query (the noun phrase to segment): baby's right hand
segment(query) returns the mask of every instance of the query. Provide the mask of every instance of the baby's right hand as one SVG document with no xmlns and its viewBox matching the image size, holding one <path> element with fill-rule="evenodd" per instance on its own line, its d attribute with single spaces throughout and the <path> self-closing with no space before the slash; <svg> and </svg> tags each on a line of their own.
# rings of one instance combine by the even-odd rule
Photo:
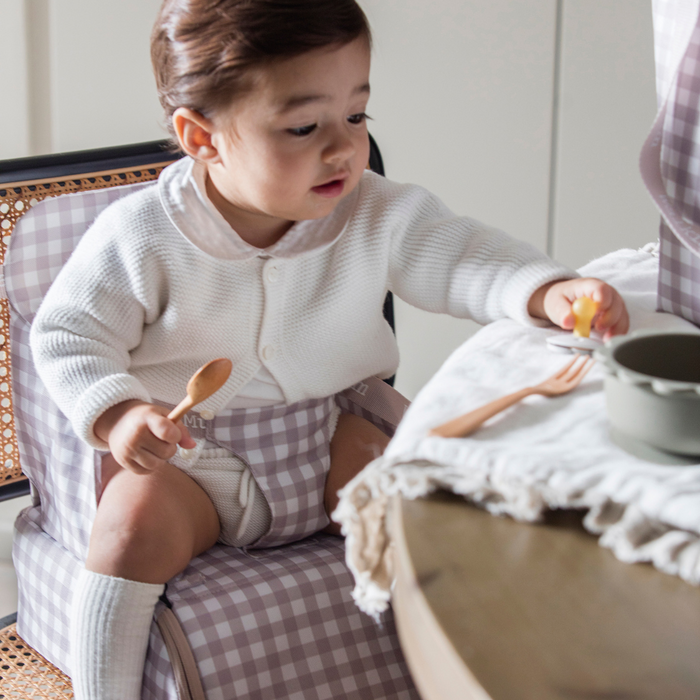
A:
<svg viewBox="0 0 700 700">
<path fill-rule="evenodd" d="M 167 409 L 137 400 L 129 400 L 113 406 L 98 418 L 94 427 L 95 435 L 108 444 L 113 457 L 121 466 L 139 474 L 146 474 L 161 466 L 176 453 L 178 442 L 184 448 L 193 448 L 196 444 L 182 424 L 173 422 L 167 418 Z"/>
</svg>

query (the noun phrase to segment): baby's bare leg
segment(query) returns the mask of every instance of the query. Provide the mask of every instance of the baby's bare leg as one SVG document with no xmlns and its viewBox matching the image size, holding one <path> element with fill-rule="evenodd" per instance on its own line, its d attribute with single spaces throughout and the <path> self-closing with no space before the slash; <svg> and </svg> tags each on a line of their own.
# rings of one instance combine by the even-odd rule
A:
<svg viewBox="0 0 700 700">
<path fill-rule="evenodd" d="M 361 417 L 350 414 L 342 414 L 339 418 L 336 430 L 330 443 L 331 463 L 325 486 L 324 501 L 326 512 L 330 515 L 338 504 L 338 491 L 344 486 L 371 461 L 381 455 L 389 442 L 389 438 L 373 424 Z M 332 521 L 324 531 L 334 534 L 340 535 L 340 525 Z"/>
<path fill-rule="evenodd" d="M 103 468 L 106 484 L 103 489 L 92 531 L 86 568 L 97 573 L 148 583 L 164 583 L 184 569 L 192 558 L 203 552 L 215 543 L 219 534 L 219 520 L 213 505 L 206 493 L 188 476 L 167 462 L 163 467 L 144 475 L 134 473 L 118 466 L 107 458 Z"/>
<path fill-rule="evenodd" d="M 140 700 L 143 672 L 154 609 L 167 581 L 185 568 L 191 559 L 214 544 L 220 531 L 218 517 L 209 498 L 193 480 L 170 464 L 144 475 L 136 474 L 120 467 L 109 455 L 103 462 L 103 493 L 99 503 L 90 541 L 86 568 L 79 573 L 74 593 L 70 635 L 72 677 L 76 700 Z"/>
</svg>

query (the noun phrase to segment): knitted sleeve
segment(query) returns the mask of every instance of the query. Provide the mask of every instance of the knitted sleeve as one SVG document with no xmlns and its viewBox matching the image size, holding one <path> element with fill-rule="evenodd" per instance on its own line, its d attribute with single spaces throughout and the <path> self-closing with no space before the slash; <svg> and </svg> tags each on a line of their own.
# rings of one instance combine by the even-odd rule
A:
<svg viewBox="0 0 700 700">
<path fill-rule="evenodd" d="M 530 316 L 527 311 L 528 301 L 535 290 L 550 281 L 578 277 L 577 273 L 553 261 L 530 244 L 514 239 L 503 232 L 468 217 L 456 216 L 435 196 L 418 186 L 374 181 L 371 195 L 378 201 L 383 201 L 386 212 L 382 224 L 391 232 L 391 247 L 389 255 L 389 288 L 407 302 L 422 309 L 486 323 L 505 317 L 510 317 L 523 323 L 540 325 L 541 321 Z"/>
<path fill-rule="evenodd" d="M 146 254 L 148 227 L 143 221 L 125 219 L 123 202 L 118 202 L 106 210 L 86 233 L 49 290 L 33 322 L 30 341 L 37 370 L 53 399 L 71 422 L 77 435 L 93 447 L 106 450 L 107 446 L 94 435 L 93 426 L 98 417 L 110 407 L 128 399 L 150 400 L 148 391 L 137 379 L 129 374 L 130 351 L 140 344 L 144 325 L 154 321 L 158 316 L 164 295 L 162 273 L 152 255 Z"/>
</svg>

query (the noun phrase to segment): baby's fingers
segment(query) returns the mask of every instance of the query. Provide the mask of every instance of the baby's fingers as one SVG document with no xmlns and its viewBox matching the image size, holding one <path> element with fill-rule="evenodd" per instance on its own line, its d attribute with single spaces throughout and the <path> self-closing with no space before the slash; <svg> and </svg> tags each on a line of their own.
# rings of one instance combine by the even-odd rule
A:
<svg viewBox="0 0 700 700">
<path fill-rule="evenodd" d="M 564 294 L 558 292 L 558 289 L 554 289 L 547 295 L 546 304 L 546 311 L 550 320 L 557 325 L 566 330 L 571 330 L 574 326 L 574 318 L 571 309 L 571 300 Z"/>
<path fill-rule="evenodd" d="M 134 459 L 129 459 L 122 462 L 120 466 L 124 466 L 127 469 L 137 474 L 141 475 L 145 475 L 151 473 L 153 469 L 146 468 L 142 466 L 139 462 Z"/>
<path fill-rule="evenodd" d="M 140 475 L 149 474 L 161 468 L 165 465 L 165 460 L 145 450 L 142 450 L 137 453 L 129 457 L 123 465 L 128 469 L 133 472 Z"/>
<path fill-rule="evenodd" d="M 160 440 L 151 434 L 144 440 L 138 444 L 132 446 L 126 453 L 127 467 L 136 473 L 145 473 L 154 471 L 163 467 L 168 459 L 174 456 L 177 450 L 177 444 L 170 443 Z"/>
<path fill-rule="evenodd" d="M 164 415 L 160 415 L 152 414 L 149 419 L 149 427 L 153 435 L 160 440 L 171 445 L 179 444 L 185 449 L 191 449 L 196 447 L 196 443 L 191 437 L 187 428 L 179 420 L 176 424 Z"/>
<path fill-rule="evenodd" d="M 188 430 L 179 420 L 176 424 L 180 431 L 180 439 L 177 443 L 184 449 L 190 449 L 195 448 L 197 444 L 194 439 L 190 435 Z"/>
<path fill-rule="evenodd" d="M 602 311 L 596 320 L 594 328 L 603 335 L 605 341 L 614 336 L 625 334 L 629 329 L 629 316 L 624 302 L 620 296 L 616 294 L 615 295 L 610 306 Z"/>
<path fill-rule="evenodd" d="M 147 424 L 151 433 L 159 440 L 169 444 L 176 445 L 182 439 L 181 430 L 176 424 L 165 416 L 155 412 L 151 412 L 147 417 Z"/>
<path fill-rule="evenodd" d="M 587 297 L 593 300 L 597 305 L 597 309 L 593 322 L 593 328 L 603 335 L 604 341 L 613 336 L 626 333 L 629 328 L 629 316 L 623 300 L 621 296 L 614 287 L 596 278 L 581 278 L 571 282 L 575 295 L 571 301 L 581 297 Z M 575 319 L 571 309 L 570 312 L 561 324 L 563 328 L 570 329 L 574 327 Z"/>
<path fill-rule="evenodd" d="M 165 460 L 158 457 L 142 446 L 144 445 L 132 444 L 122 444 L 120 445 L 115 445 L 112 451 L 112 455 L 119 465 L 128 470 L 141 475 L 148 474 L 159 468 L 163 464 Z"/>
</svg>

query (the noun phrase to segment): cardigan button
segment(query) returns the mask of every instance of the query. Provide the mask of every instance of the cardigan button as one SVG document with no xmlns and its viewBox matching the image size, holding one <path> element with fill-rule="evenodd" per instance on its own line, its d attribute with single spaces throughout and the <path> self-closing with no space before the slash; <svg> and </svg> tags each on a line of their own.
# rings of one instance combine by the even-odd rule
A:
<svg viewBox="0 0 700 700">
<path fill-rule="evenodd" d="M 262 355 L 263 359 L 269 361 L 273 359 L 275 355 L 275 348 L 271 345 L 266 345 L 262 350 Z"/>
<path fill-rule="evenodd" d="M 215 417 L 215 413 L 213 411 L 206 409 L 200 411 L 200 417 L 204 420 L 211 420 Z"/>
<path fill-rule="evenodd" d="M 277 267 L 269 266 L 266 271 L 265 277 L 267 281 L 273 283 L 278 279 L 279 275 L 279 271 Z"/>
</svg>

